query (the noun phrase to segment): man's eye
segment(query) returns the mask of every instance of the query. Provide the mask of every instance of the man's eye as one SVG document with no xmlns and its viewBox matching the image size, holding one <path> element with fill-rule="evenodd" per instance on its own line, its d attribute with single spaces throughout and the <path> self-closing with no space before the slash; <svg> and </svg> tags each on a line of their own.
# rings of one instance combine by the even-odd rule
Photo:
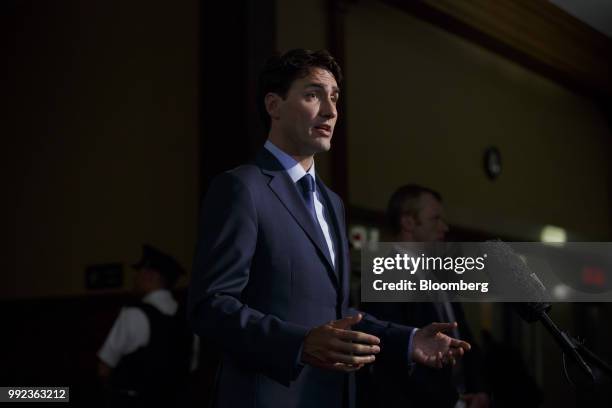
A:
<svg viewBox="0 0 612 408">
<path fill-rule="evenodd" d="M 306 97 L 310 99 L 312 98 L 316 98 L 318 96 L 314 93 L 308 93 L 307 92 Z"/>
</svg>

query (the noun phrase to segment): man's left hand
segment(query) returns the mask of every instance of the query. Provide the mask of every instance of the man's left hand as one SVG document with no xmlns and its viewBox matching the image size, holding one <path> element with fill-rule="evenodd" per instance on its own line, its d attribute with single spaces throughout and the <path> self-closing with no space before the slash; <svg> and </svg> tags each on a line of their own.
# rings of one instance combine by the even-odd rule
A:
<svg viewBox="0 0 612 408">
<path fill-rule="evenodd" d="M 447 332 L 457 327 L 457 323 L 432 323 L 416 332 L 413 338 L 413 342 L 412 361 L 434 368 L 440 368 L 445 364 L 455 365 L 457 359 L 462 357 L 465 351 L 469 351 L 471 347 L 469 343 L 447 336 L 442 332 Z"/>
</svg>

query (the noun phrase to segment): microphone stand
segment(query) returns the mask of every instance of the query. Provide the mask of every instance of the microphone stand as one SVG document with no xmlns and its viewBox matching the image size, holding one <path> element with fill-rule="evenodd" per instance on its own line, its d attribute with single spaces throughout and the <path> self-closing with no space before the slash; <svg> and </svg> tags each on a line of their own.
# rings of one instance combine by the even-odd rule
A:
<svg viewBox="0 0 612 408">
<path fill-rule="evenodd" d="M 612 378 L 612 367 L 608 363 L 604 361 L 590 350 L 581 342 L 577 341 L 576 339 L 572 338 L 572 340 L 577 349 L 579 354 L 583 356 L 585 360 L 587 360 L 598 369 Z"/>
<path fill-rule="evenodd" d="M 586 375 L 594 382 L 597 380 L 590 366 L 586 362 L 579 352 L 579 343 L 564 331 L 560 330 L 544 310 L 540 315 L 539 319 L 547 330 L 566 354 L 574 359 L 574 360 Z M 595 355 L 589 351 L 590 355 Z M 582 348 L 586 349 L 585 347 L 581 345 Z"/>
<path fill-rule="evenodd" d="M 602 373 L 612 378 L 612 367 L 589 349 L 581 342 L 577 340 L 567 333 L 559 329 L 545 311 L 541 313 L 539 319 L 567 355 L 573 358 L 582 371 L 596 384 L 599 380 L 593 371 L 589 363 Z"/>
</svg>

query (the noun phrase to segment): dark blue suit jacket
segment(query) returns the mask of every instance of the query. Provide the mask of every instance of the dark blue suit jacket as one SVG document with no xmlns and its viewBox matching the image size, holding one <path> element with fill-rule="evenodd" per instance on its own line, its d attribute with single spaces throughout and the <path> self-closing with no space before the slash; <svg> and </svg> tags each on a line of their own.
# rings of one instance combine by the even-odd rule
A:
<svg viewBox="0 0 612 408">
<path fill-rule="evenodd" d="M 331 263 L 323 236 L 292 179 L 272 154 L 263 148 L 253 163 L 236 168 L 215 178 L 204 200 L 199 223 L 199 234 L 188 301 L 189 319 L 196 333 L 213 342 L 222 352 L 222 359 L 217 378 L 215 404 L 220 407 L 329 407 L 354 406 L 354 376 L 300 364 L 302 345 L 309 329 L 357 312 L 348 308 L 349 288 L 349 260 L 342 200 L 317 178 L 317 188 L 328 215 L 328 222 L 335 239 L 336 267 Z M 381 337 L 381 352 L 376 359 L 402 369 L 408 369 L 408 343 L 412 328 L 379 321 L 368 315 L 354 329 Z"/>
</svg>

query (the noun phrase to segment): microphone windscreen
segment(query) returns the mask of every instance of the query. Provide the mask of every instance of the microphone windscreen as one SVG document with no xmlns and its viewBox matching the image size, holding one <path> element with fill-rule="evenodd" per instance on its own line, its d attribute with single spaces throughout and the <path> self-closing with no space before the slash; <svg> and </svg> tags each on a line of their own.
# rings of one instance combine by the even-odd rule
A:
<svg viewBox="0 0 612 408">
<path fill-rule="evenodd" d="M 533 322 L 539 319 L 542 313 L 550 309 L 550 304 L 546 302 L 548 295 L 545 287 L 535 273 L 531 271 L 525 260 L 513 250 L 510 245 L 499 240 L 485 242 L 481 244 L 482 251 L 487 254 L 487 271 L 492 283 L 503 290 L 506 296 L 518 300 L 512 304 L 513 308 L 526 322 Z M 523 298 L 526 302 L 519 302 Z"/>
</svg>

